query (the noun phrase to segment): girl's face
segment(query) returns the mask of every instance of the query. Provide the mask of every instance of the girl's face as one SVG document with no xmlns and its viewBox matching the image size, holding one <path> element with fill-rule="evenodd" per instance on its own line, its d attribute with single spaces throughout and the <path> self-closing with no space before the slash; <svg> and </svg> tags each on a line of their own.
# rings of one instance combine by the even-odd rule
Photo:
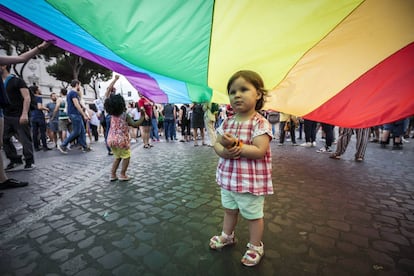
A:
<svg viewBox="0 0 414 276">
<path fill-rule="evenodd" d="M 240 114 L 255 111 L 256 102 L 262 97 L 261 92 L 255 88 L 252 84 L 248 82 L 243 78 L 239 76 L 231 85 L 229 91 L 230 104 L 235 112 Z"/>
</svg>

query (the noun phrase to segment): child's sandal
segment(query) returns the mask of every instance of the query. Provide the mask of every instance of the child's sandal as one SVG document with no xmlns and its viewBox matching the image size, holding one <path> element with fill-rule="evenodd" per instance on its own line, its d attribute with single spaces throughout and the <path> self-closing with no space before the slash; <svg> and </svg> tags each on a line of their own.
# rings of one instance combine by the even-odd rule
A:
<svg viewBox="0 0 414 276">
<path fill-rule="evenodd" d="M 242 264 L 246 266 L 253 266 L 257 265 L 260 261 L 264 254 L 264 247 L 262 241 L 260 246 L 256 246 L 250 243 L 247 244 L 247 248 L 248 248 L 243 257 L 241 260 Z"/>
<path fill-rule="evenodd" d="M 232 245 L 236 243 L 236 239 L 234 236 L 234 232 L 230 235 L 228 235 L 223 232 L 222 232 L 221 236 L 214 236 L 210 239 L 210 243 L 209 245 L 211 249 L 216 249 L 214 250 L 221 249 L 226 246 Z"/>
</svg>

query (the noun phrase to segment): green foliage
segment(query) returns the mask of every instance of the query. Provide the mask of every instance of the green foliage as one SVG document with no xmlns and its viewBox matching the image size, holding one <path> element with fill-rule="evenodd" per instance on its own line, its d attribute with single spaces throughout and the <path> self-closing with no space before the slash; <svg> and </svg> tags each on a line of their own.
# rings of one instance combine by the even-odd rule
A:
<svg viewBox="0 0 414 276">
<path fill-rule="evenodd" d="M 98 96 L 98 92 L 96 89 L 95 82 L 99 79 L 102 81 L 106 81 L 110 79 L 112 75 L 112 71 L 101 66 L 88 60 L 86 60 L 78 56 L 67 53 L 65 55 L 57 59 L 55 64 L 46 67 L 47 72 L 52 76 L 61 81 L 68 84 L 74 79 L 78 79 L 82 84 L 87 84 L 94 90 L 96 99 Z"/>
<path fill-rule="evenodd" d="M 41 39 L 1 19 L 0 20 L 0 49 L 5 50 L 7 55 L 13 55 L 13 48 L 18 55 L 19 55 L 39 45 L 42 41 Z M 50 61 L 52 57 L 57 57 L 64 54 L 64 51 L 54 46 L 50 46 L 39 54 L 33 58 L 42 57 L 47 61 Z M 27 63 L 26 61 L 21 67 L 19 71 L 17 71 L 15 66 L 13 66 L 14 73 L 15 73 L 20 77 L 22 77 L 23 71 Z"/>
<path fill-rule="evenodd" d="M 29 50 L 42 42 L 42 40 L 33 35 L 22 30 L 1 19 L 0 20 L 0 49 L 5 50 L 8 55 L 12 55 L 13 47 L 16 51 L 18 55 L 24 52 Z"/>
<path fill-rule="evenodd" d="M 112 75 L 112 71 L 92 62 L 67 52 L 55 46 L 50 46 L 46 49 L 42 50 L 38 56 L 42 56 L 46 61 L 50 61 L 52 58 L 56 58 L 56 63 L 47 67 L 46 71 L 52 76 L 66 84 L 70 83 L 72 79 L 77 79 L 81 81 L 81 83 L 89 85 L 95 92 L 95 96 L 96 98 L 99 92 L 94 89 L 96 88 L 95 83 L 98 79 L 105 81 L 109 80 Z M 15 48 L 17 54 L 20 54 L 29 50 L 39 45 L 43 40 L 1 19 L 0 18 L 0 49 L 4 49 L 9 56 L 10 56 Z M 14 70 L 17 75 L 21 77 L 26 64 L 25 62 L 18 73 L 16 70 Z"/>
<path fill-rule="evenodd" d="M 95 80 L 99 77 L 102 81 L 106 81 L 110 79 L 112 76 L 112 70 L 110 70 L 104 67 L 92 62 L 88 60 L 84 60 L 84 64 L 81 69 L 80 72 L 80 76 L 83 76 L 80 79 L 82 83 L 88 83 Z"/>
<path fill-rule="evenodd" d="M 0 20 L 0 49 L 5 50 L 8 55 L 12 54 L 14 48 L 16 52 L 19 55 L 35 47 L 40 44 L 43 40 L 1 19 Z M 51 46 L 46 49 L 42 50 L 38 56 L 42 56 L 46 61 L 50 61 L 52 57 L 57 57 L 62 55 L 65 53 L 64 50 L 58 48 L 58 47 Z"/>
</svg>

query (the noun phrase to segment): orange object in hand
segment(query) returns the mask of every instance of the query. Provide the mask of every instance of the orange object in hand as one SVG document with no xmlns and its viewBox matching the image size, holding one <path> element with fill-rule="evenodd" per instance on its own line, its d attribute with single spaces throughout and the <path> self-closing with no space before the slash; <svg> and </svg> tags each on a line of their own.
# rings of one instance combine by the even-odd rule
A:
<svg viewBox="0 0 414 276">
<path fill-rule="evenodd" d="M 242 141 L 238 139 L 234 139 L 233 143 L 229 146 L 227 148 L 229 149 L 234 147 L 235 146 L 242 147 L 243 143 Z"/>
</svg>

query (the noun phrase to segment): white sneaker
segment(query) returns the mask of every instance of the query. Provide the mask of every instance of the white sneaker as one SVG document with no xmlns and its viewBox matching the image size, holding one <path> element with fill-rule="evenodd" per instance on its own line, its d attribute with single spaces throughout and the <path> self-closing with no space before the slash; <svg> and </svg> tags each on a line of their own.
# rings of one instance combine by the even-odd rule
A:
<svg viewBox="0 0 414 276">
<path fill-rule="evenodd" d="M 65 154 L 69 153 L 67 151 L 67 147 L 64 147 L 58 144 L 57 147 L 60 152 L 64 154 Z"/>
<path fill-rule="evenodd" d="M 316 142 L 313 142 L 311 143 L 314 148 L 316 146 Z"/>
<path fill-rule="evenodd" d="M 24 170 L 32 170 L 36 168 L 37 167 L 33 164 L 26 164 L 24 168 Z"/>
<path fill-rule="evenodd" d="M 332 153 L 332 150 L 328 147 L 329 148 L 323 147 L 322 148 L 316 151 L 316 152 L 321 153 Z"/>
<path fill-rule="evenodd" d="M 307 142 L 300 144 L 300 146 L 305 147 L 311 147 L 312 145 L 312 143 L 310 142 Z"/>
</svg>

